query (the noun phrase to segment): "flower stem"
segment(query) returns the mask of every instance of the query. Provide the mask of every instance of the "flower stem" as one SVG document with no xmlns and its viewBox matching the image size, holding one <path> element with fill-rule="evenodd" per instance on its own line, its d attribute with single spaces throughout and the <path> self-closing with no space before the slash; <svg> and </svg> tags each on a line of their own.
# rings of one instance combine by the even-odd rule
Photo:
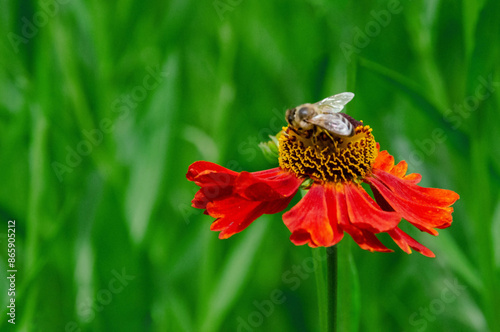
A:
<svg viewBox="0 0 500 332">
<path fill-rule="evenodd" d="M 328 305 L 328 317 L 327 322 L 329 332 L 336 332 L 337 328 L 337 249 L 336 245 L 331 247 L 327 248 L 327 283 Z"/>
</svg>

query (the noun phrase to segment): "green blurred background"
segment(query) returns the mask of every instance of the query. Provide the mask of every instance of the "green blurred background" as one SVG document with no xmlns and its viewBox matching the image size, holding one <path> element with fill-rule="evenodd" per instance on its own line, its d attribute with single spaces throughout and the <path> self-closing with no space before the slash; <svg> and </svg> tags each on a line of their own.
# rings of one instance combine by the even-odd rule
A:
<svg viewBox="0 0 500 332">
<path fill-rule="evenodd" d="M 1 1 L 0 21 L 0 128 L 1 132 L 0 249 L 2 275 L 7 269 L 7 220 L 16 219 L 16 330 L 23 331 L 311 331 L 319 330 L 316 282 L 311 248 L 293 246 L 280 214 L 261 217 L 243 232 L 223 241 L 209 229 L 212 218 L 189 206 L 197 187 L 184 178 L 188 165 L 199 159 L 213 161 L 235 170 L 257 171 L 277 166 L 266 160 L 256 145 L 283 127 L 285 109 L 344 91 L 356 93 L 346 112 L 370 125 L 377 140 L 399 160 L 407 159 L 411 171 L 423 174 L 422 185 L 452 189 L 462 196 L 455 206 L 453 226 L 434 237 L 403 225 L 405 230 L 436 253 L 437 259 L 402 252 L 387 236 L 379 238 L 396 252 L 388 254 L 364 252 L 347 235 L 339 244 L 340 331 L 498 331 L 500 307 L 500 135 L 498 130 L 500 95 L 500 4 L 495 0 L 387 1 L 293 1 L 257 2 L 241 0 L 119 2 L 67 0 Z M 2 277 L 0 330 L 14 330 L 7 320 L 7 279 Z"/>
</svg>

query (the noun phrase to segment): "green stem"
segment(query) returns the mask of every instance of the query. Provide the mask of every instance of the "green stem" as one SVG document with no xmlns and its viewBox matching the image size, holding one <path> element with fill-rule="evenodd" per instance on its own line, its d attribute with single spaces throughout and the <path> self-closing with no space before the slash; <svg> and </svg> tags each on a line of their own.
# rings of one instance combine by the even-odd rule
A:
<svg viewBox="0 0 500 332">
<path fill-rule="evenodd" d="M 327 249 L 327 283 L 328 305 L 328 332 L 335 332 L 337 329 L 337 246 L 332 246 Z"/>
</svg>

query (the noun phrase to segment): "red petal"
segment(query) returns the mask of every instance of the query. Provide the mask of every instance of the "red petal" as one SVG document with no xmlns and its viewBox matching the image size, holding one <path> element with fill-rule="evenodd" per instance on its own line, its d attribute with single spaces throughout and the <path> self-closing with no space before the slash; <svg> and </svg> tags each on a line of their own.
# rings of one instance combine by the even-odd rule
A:
<svg viewBox="0 0 500 332">
<path fill-rule="evenodd" d="M 402 217 L 420 229 L 428 232 L 436 236 L 437 232 L 431 228 L 443 228 L 449 226 L 452 221 L 451 213 L 454 209 L 450 207 L 444 207 L 425 205 L 417 200 L 410 200 L 406 199 L 404 194 L 399 191 L 392 191 L 380 180 L 376 176 L 364 179 L 371 184 L 374 191 L 378 191 L 381 195 L 395 211 L 399 213 Z M 406 183 L 407 185 L 411 185 L 411 183 Z"/>
<path fill-rule="evenodd" d="M 267 178 L 271 179 L 276 176 L 277 176 L 284 172 L 283 171 L 281 168 L 278 167 L 270 169 L 254 172 L 251 173 L 255 176 L 256 176 L 260 178 Z"/>
<path fill-rule="evenodd" d="M 236 175 L 225 173 L 217 173 L 216 171 L 208 170 L 198 174 L 194 179 L 195 184 L 199 186 L 214 185 L 221 187 L 233 186 L 234 182 L 236 178 Z"/>
<path fill-rule="evenodd" d="M 295 195 L 303 179 L 296 177 L 294 173 L 282 171 L 280 168 L 278 168 L 264 172 L 255 172 L 257 173 L 242 172 L 237 178 L 235 182 L 235 191 L 242 196 L 250 200 L 270 201 Z"/>
<path fill-rule="evenodd" d="M 452 205 L 459 198 L 458 194 L 450 190 L 434 188 L 425 188 L 412 183 L 409 183 L 391 174 L 381 171 L 374 171 L 375 176 L 382 181 L 391 190 L 398 193 L 398 196 L 408 200 L 416 201 L 423 205 L 446 207 Z"/>
<path fill-rule="evenodd" d="M 285 209 L 293 198 L 293 196 L 288 197 L 290 198 L 285 198 L 273 201 L 267 201 L 264 206 L 265 214 L 273 214 L 278 213 Z"/>
<path fill-rule="evenodd" d="M 386 151 L 379 152 L 372 166 L 372 175 L 363 180 L 370 185 L 376 201 L 384 211 L 398 214 L 419 229 L 434 235 L 439 233 L 433 228 L 445 228 L 451 225 L 453 208 L 449 207 L 460 197 L 454 191 L 432 188 L 424 188 L 417 185 L 421 179 L 421 175 L 414 173 L 406 175 L 408 165 L 404 160 L 394 166 L 394 158 Z M 397 227 L 386 231 L 404 252 L 411 253 L 410 247 L 428 257 L 435 257 L 431 251 L 416 241 Z M 348 212 L 356 213 L 354 209 Z M 350 219 L 356 219 L 353 214 Z M 345 226 L 344 228 L 348 233 L 349 231 Z M 376 148 L 379 149 L 379 143 Z"/>
<path fill-rule="evenodd" d="M 332 221 L 335 226 L 332 228 L 329 217 L 329 206 L 327 205 L 325 188 L 321 185 L 314 184 L 311 188 L 298 204 L 282 216 L 285 224 L 292 233 L 290 238 L 293 243 L 297 245 L 301 245 L 307 243 L 312 247 L 323 246 L 331 246 L 337 243 L 342 237 L 342 233 L 338 228 L 336 220 Z M 328 203 L 335 203 L 333 201 Z"/>
<path fill-rule="evenodd" d="M 401 249 L 411 255 L 411 251 L 410 247 L 419 252 L 425 256 L 430 257 L 435 257 L 434 253 L 430 250 L 424 246 L 419 243 L 406 233 L 397 227 L 395 229 L 388 232 L 391 237 Z"/>
<path fill-rule="evenodd" d="M 224 199 L 233 194 L 233 186 L 229 185 L 210 184 L 202 186 L 199 190 L 195 195 L 194 199 L 192 201 L 192 206 L 196 208 L 205 209 L 208 202 L 218 200 Z"/>
<path fill-rule="evenodd" d="M 198 176 L 203 174 L 218 173 L 231 175 L 235 177 L 238 173 L 230 170 L 214 163 L 205 161 L 197 161 L 189 166 L 186 176 L 189 181 L 195 181 Z"/>
<path fill-rule="evenodd" d="M 372 233 L 368 231 L 360 229 L 354 227 L 344 228 L 344 229 L 362 249 L 371 251 L 371 252 L 375 251 L 380 252 L 393 252 L 393 250 L 388 248 L 380 242 L 380 240 Z"/>
<path fill-rule="evenodd" d="M 337 215 L 340 225 L 353 239 L 362 249 L 371 251 L 388 252 L 394 251 L 386 247 L 380 242 L 376 236 L 368 231 L 360 229 L 350 223 L 349 218 L 348 208 L 346 200 L 345 194 L 342 188 L 338 188 L 334 193 L 336 197 L 337 209 Z"/>
<path fill-rule="evenodd" d="M 216 164 L 204 161 L 200 161 L 192 164 L 189 168 L 186 176 L 188 180 L 193 181 L 199 186 L 201 187 L 192 201 L 192 206 L 196 208 L 206 209 L 207 202 L 223 199 L 232 194 L 234 181 L 238 173 L 229 170 Z"/>
<path fill-rule="evenodd" d="M 221 231 L 218 238 L 225 239 L 243 230 L 263 214 L 272 214 L 280 212 L 287 207 L 292 197 L 279 200 L 266 202 L 254 201 L 250 201 L 237 196 L 232 196 L 225 199 L 207 203 L 207 213 L 211 216 L 217 218 L 211 225 L 211 230 L 216 231 Z"/>
<path fill-rule="evenodd" d="M 216 164 L 203 161 L 192 164 L 189 168 L 186 177 L 200 186 L 200 190 L 196 193 L 192 203 L 194 207 L 204 209 L 204 213 L 217 218 L 211 226 L 211 230 L 220 231 L 219 238 L 227 238 L 236 233 L 241 231 L 264 213 L 270 214 L 279 212 L 286 208 L 293 196 L 297 191 L 302 181 L 293 174 L 277 168 L 253 173 L 244 172 L 240 173 L 234 172 Z"/>
<path fill-rule="evenodd" d="M 331 245 L 338 243 L 343 237 L 343 231 L 340 225 L 340 220 L 338 216 L 338 207 L 336 197 L 336 185 L 330 185 L 326 187 L 326 200 L 328 207 L 328 217 L 330 222 L 330 226 L 332 227 L 334 235 L 333 244 Z"/>
<path fill-rule="evenodd" d="M 401 217 L 396 213 L 382 210 L 378 205 L 366 192 L 361 186 L 353 184 L 347 184 L 345 187 L 345 194 L 350 222 L 355 226 L 373 233 L 385 232 L 397 226 L 401 219 Z"/>
<path fill-rule="evenodd" d="M 308 245 L 313 248 L 317 247 L 318 246 L 313 243 L 312 242 L 310 232 L 304 229 L 299 229 L 295 231 L 294 231 L 290 237 L 291 242 L 298 246 L 306 244 L 310 244 Z"/>
<path fill-rule="evenodd" d="M 208 203 L 207 207 L 207 211 L 210 216 L 217 218 L 211 225 L 211 230 L 216 231 L 221 231 L 218 238 L 225 239 L 243 230 L 251 224 L 256 219 L 262 215 L 265 211 L 264 207 L 265 203 L 256 201 L 249 201 L 236 197 L 230 197 L 223 200 Z"/>
</svg>

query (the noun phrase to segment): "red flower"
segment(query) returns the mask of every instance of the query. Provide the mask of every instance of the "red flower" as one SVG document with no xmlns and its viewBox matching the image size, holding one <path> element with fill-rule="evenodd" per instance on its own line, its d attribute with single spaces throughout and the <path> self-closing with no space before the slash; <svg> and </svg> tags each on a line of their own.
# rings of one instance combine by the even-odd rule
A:
<svg viewBox="0 0 500 332">
<path fill-rule="evenodd" d="M 284 210 L 307 177 L 312 180 L 308 191 L 300 202 L 283 215 L 284 223 L 292 233 L 290 239 L 296 245 L 307 244 L 312 247 L 336 245 L 347 232 L 362 249 L 373 251 L 388 252 L 393 251 L 382 244 L 374 234 L 386 232 L 401 249 L 408 253 L 413 249 L 428 257 L 435 257 L 432 252 L 401 230 L 398 226 L 402 218 L 422 231 L 437 235 L 436 229 L 446 228 L 452 224 L 452 204 L 460 197 L 455 192 L 443 189 L 425 188 L 418 185 L 422 176 L 414 173 L 406 175 L 407 164 L 404 160 L 394 166 L 394 158 L 386 151 L 380 151 L 369 127 L 349 117 L 345 116 L 355 128 L 351 136 L 337 135 L 316 126 L 306 131 L 298 130 L 289 119 L 290 125 L 284 129 L 279 138 L 279 157 L 280 167 L 254 173 L 244 172 L 238 173 L 206 161 L 195 162 L 188 168 L 187 179 L 196 183 L 200 188 L 192 202 L 195 208 L 199 208 L 216 219 L 210 229 L 220 232 L 219 239 L 227 238 L 241 231 L 263 214 L 273 214 Z M 363 182 L 370 186 L 374 199 L 369 195 L 362 186 Z"/>
<path fill-rule="evenodd" d="M 272 214 L 277 213 L 285 209 L 303 181 L 292 173 L 283 171 L 279 168 L 250 173 L 246 172 L 237 173 L 216 164 L 204 161 L 197 161 L 190 166 L 187 175 L 187 179 L 194 182 L 201 187 L 192 202 L 195 208 L 205 209 L 205 213 L 217 219 L 212 223 L 211 230 L 220 231 L 219 238 L 225 239 L 241 231 L 263 214 Z"/>
</svg>

